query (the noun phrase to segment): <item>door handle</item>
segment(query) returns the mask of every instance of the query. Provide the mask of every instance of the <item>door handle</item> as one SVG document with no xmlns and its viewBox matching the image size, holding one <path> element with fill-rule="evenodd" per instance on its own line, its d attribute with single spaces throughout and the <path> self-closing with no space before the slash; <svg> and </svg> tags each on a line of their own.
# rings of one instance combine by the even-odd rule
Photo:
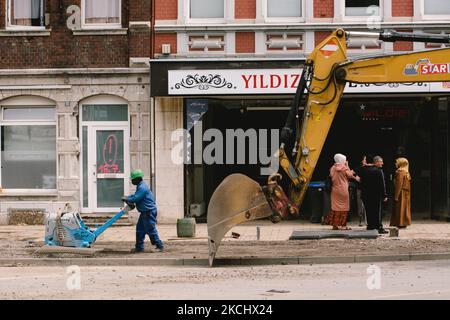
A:
<svg viewBox="0 0 450 320">
<path fill-rule="evenodd" d="M 94 177 L 93 183 L 97 183 L 97 171 L 96 173 L 97 169 L 97 167 L 94 163 L 93 167 L 95 168 L 93 172 L 92 173 Z"/>
</svg>

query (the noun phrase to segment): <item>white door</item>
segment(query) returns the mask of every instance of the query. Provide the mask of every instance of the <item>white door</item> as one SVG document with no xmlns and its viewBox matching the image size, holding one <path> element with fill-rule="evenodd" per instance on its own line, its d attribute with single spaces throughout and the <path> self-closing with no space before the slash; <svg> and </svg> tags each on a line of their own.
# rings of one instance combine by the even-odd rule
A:
<svg viewBox="0 0 450 320">
<path fill-rule="evenodd" d="M 96 96 L 85 100 L 81 107 L 80 117 L 81 151 L 80 172 L 82 173 L 80 181 L 80 194 L 83 213 L 115 213 L 122 207 L 121 197 L 129 192 L 129 125 L 130 121 L 129 117 L 128 106 L 123 100 L 109 96 Z"/>
<path fill-rule="evenodd" d="M 87 171 L 87 192 L 83 192 L 84 202 L 84 212 L 91 212 L 105 213 L 118 212 L 122 206 L 121 199 L 122 196 L 128 194 L 129 162 L 128 138 L 129 136 L 128 126 L 120 125 L 121 126 L 104 124 L 97 124 L 86 127 L 85 133 L 87 136 L 87 145 L 83 148 L 88 154 L 83 156 L 88 165 L 83 169 Z"/>
</svg>

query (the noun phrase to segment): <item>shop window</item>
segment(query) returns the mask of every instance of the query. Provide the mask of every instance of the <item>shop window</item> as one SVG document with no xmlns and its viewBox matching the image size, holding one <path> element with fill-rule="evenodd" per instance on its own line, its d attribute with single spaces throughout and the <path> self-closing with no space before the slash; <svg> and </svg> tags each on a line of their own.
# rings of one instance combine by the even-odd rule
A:
<svg viewBox="0 0 450 320">
<path fill-rule="evenodd" d="M 56 189 L 56 110 L 52 107 L 15 107 L 3 107 L 1 111 L 1 154 L 0 158 L 1 164 L 1 185 L 3 189 L 52 190 Z"/>
<path fill-rule="evenodd" d="M 225 19 L 225 5 L 224 0 L 190 0 L 189 6 L 190 18 L 193 19 Z"/>
<path fill-rule="evenodd" d="M 445 17 L 447 18 L 450 17 L 450 1 L 446 0 L 423 0 L 422 3 L 423 8 L 422 9 L 423 15 L 430 17 L 442 18 Z"/>
<path fill-rule="evenodd" d="M 381 16 L 381 0 L 345 0 L 344 16 L 349 17 L 358 17 L 377 16 Z"/>
<path fill-rule="evenodd" d="M 297 18 L 302 17 L 302 0 L 267 0 L 267 18 Z"/>
<path fill-rule="evenodd" d="M 17 28 L 21 29 L 34 28 L 45 28 L 45 21 L 44 0 L 7 0 L 8 12 L 8 28 Z"/>
<path fill-rule="evenodd" d="M 83 26 L 89 28 L 121 28 L 121 0 L 84 0 L 82 2 Z"/>
<path fill-rule="evenodd" d="M 117 105 L 89 105 L 87 104 L 82 106 L 82 120 L 85 121 L 128 121 L 128 106 L 119 104 Z"/>
</svg>

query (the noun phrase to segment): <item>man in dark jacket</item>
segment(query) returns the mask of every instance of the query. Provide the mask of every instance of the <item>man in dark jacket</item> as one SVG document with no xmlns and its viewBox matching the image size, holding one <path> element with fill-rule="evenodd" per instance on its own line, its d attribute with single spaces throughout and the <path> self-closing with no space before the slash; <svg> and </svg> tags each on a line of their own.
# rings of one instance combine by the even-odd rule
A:
<svg viewBox="0 0 450 320">
<path fill-rule="evenodd" d="M 356 204 L 357 212 L 359 219 L 359 226 L 367 225 L 366 211 L 361 197 L 361 186 L 359 182 L 356 182 L 357 189 L 356 190 Z M 354 170 L 356 175 L 358 176 L 362 175 L 360 173 L 367 165 L 366 159 L 367 157 L 368 156 L 364 155 L 362 157 L 361 163 L 359 163 L 362 165 Z"/>
<path fill-rule="evenodd" d="M 144 252 L 144 244 L 145 236 L 148 235 L 152 244 L 156 246 L 162 252 L 164 248 L 163 242 L 160 239 L 156 228 L 157 218 L 157 209 L 154 197 L 147 184 L 143 181 L 144 173 L 140 170 L 136 170 L 132 172 L 131 177 L 132 183 L 137 186 L 134 194 L 127 197 L 123 197 L 123 200 L 131 203 L 135 203 L 137 209 L 140 213 L 139 219 L 136 228 L 136 243 L 135 252 Z"/>
<path fill-rule="evenodd" d="M 373 157 L 368 156 L 366 159 L 367 165 L 361 168 L 360 172 L 359 172 L 361 188 L 361 197 L 363 201 L 367 216 L 367 229 L 372 230 L 377 229 L 380 234 L 384 234 L 388 232 L 382 227 L 382 203 L 387 201 L 387 196 L 384 175 L 381 168 L 384 160 L 379 156 Z"/>
</svg>

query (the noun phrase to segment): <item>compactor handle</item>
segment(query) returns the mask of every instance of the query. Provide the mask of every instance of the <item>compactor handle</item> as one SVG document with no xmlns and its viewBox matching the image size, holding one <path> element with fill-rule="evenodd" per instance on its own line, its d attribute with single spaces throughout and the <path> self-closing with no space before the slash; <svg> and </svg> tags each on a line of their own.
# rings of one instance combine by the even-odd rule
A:
<svg viewBox="0 0 450 320">
<path fill-rule="evenodd" d="M 126 201 L 124 201 L 128 206 L 130 209 L 131 210 L 135 209 L 136 205 L 133 203 Z"/>
</svg>

